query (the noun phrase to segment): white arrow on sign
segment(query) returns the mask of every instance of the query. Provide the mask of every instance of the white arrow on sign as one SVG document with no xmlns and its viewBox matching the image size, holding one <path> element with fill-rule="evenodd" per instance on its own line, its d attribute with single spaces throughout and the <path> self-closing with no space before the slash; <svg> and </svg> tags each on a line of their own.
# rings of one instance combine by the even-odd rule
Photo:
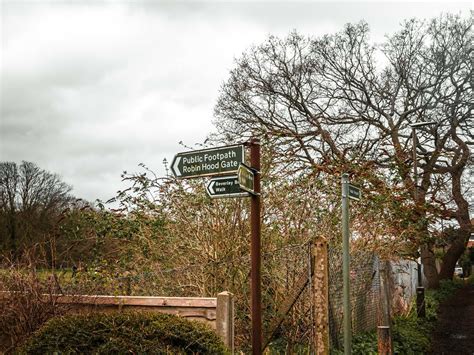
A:
<svg viewBox="0 0 474 355">
<path fill-rule="evenodd" d="M 207 186 L 208 190 L 210 193 L 212 195 L 216 193 L 214 189 L 214 186 L 216 182 L 215 181 L 211 181 L 209 185 Z"/>
<path fill-rule="evenodd" d="M 206 186 L 207 194 L 212 198 L 224 198 L 243 197 L 247 197 L 251 195 L 247 192 L 241 190 L 238 184 L 237 176 L 226 176 L 222 177 L 215 177 L 210 180 Z"/>
<path fill-rule="evenodd" d="M 179 155 L 175 160 L 174 165 L 173 163 L 172 169 L 173 169 L 175 173 L 178 177 L 182 175 L 181 171 L 179 169 L 179 162 L 181 161 L 181 157 Z"/>
</svg>

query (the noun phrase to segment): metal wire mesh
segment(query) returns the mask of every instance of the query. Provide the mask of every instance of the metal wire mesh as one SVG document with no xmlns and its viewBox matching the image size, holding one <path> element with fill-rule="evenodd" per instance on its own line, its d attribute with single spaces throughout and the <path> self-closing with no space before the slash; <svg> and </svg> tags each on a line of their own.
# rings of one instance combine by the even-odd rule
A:
<svg viewBox="0 0 474 355">
<path fill-rule="evenodd" d="M 381 299 L 380 298 L 379 261 L 377 256 L 370 252 L 358 250 L 351 252 L 350 271 L 351 318 L 352 328 L 352 333 L 356 334 L 374 329 L 377 325 Z M 340 348 L 342 345 L 343 323 L 343 287 L 342 264 L 342 249 L 333 246 L 329 248 L 329 317 L 330 339 L 332 348 Z"/>
<path fill-rule="evenodd" d="M 283 344 L 287 352 L 297 352 L 303 348 L 307 349 L 311 346 L 313 317 L 312 312 L 312 302 L 310 282 L 310 263 L 311 247 L 307 242 L 306 243 L 274 253 L 269 253 L 263 256 L 263 294 L 265 307 L 264 312 L 264 338 L 268 335 L 268 331 L 274 328 L 280 319 L 282 320 L 274 335 L 273 340 Z M 286 314 L 282 313 L 289 309 Z"/>
<path fill-rule="evenodd" d="M 293 352 L 302 349 L 310 350 L 314 337 L 314 318 L 313 297 L 311 288 L 310 265 L 311 245 L 307 243 L 297 243 L 277 248 L 269 248 L 262 253 L 262 280 L 263 328 L 265 337 L 270 329 L 274 328 L 276 320 L 281 316 L 282 320 L 273 337 L 273 341 L 282 342 L 287 350 L 292 346 Z M 236 274 L 233 265 L 237 264 L 244 270 L 249 270 L 249 255 L 242 255 L 241 257 L 219 260 L 206 263 L 185 265 L 174 268 L 150 271 L 118 277 L 115 287 L 118 291 L 127 294 L 146 294 L 143 290 L 154 294 L 191 295 L 200 296 L 207 294 L 214 294 L 224 288 L 242 297 L 236 299 L 236 314 L 241 315 L 236 320 L 236 328 L 238 332 L 239 343 L 244 344 L 249 341 L 249 300 L 244 297 L 248 295 L 249 279 L 249 272 Z M 352 333 L 356 334 L 375 329 L 378 323 L 378 316 L 383 296 L 380 291 L 380 264 L 377 256 L 372 252 L 354 249 L 351 253 L 351 303 Z M 343 331 L 343 296 L 342 251 L 340 247 L 330 245 L 328 249 L 329 284 L 329 325 L 331 348 L 341 348 Z M 213 280 L 218 276 L 221 281 L 211 291 L 193 287 L 201 284 L 209 288 L 209 280 Z M 95 290 L 96 295 L 102 291 L 110 294 L 110 284 L 104 284 L 104 289 Z M 231 280 L 245 289 L 241 290 L 234 289 Z M 283 306 L 292 299 L 297 300 L 288 307 Z M 399 268 L 389 273 L 397 285 L 397 278 L 391 274 Z M 289 309 L 285 314 L 280 314 L 285 307 Z M 96 278 L 94 282 L 95 288 L 100 280 Z"/>
</svg>

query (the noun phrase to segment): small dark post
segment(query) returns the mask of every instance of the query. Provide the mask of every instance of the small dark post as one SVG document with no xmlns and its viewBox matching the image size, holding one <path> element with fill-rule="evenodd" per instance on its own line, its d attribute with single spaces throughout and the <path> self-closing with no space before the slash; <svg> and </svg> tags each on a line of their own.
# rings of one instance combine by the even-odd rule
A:
<svg viewBox="0 0 474 355">
<path fill-rule="evenodd" d="M 424 287 L 417 287 L 416 292 L 416 299 L 417 311 L 417 315 L 419 318 L 423 318 L 426 316 L 425 307 L 425 300 Z"/>
<path fill-rule="evenodd" d="M 255 169 L 254 182 L 254 193 L 251 198 L 251 254 L 251 307 L 252 329 L 252 354 L 259 355 L 262 353 L 262 326 L 261 303 L 261 235 L 260 212 L 260 141 L 256 138 L 251 138 L 250 143 L 250 162 L 251 168 Z"/>
<path fill-rule="evenodd" d="M 417 266 L 418 286 L 416 291 L 417 297 L 416 305 L 417 307 L 417 315 L 420 319 L 425 317 L 425 311 L 424 292 L 425 294 L 424 288 L 422 285 L 422 278 L 421 263 L 417 262 Z"/>
<path fill-rule="evenodd" d="M 380 298 L 379 319 L 380 324 L 377 329 L 378 341 L 378 354 L 393 354 L 393 349 L 391 328 L 391 305 L 389 293 L 389 273 L 390 267 L 388 261 L 383 261 L 379 263 L 379 271 L 380 285 L 379 294 Z"/>
<path fill-rule="evenodd" d="M 378 342 L 378 354 L 381 355 L 391 355 L 392 353 L 391 344 L 390 327 L 388 326 L 378 326 L 377 328 Z"/>
</svg>

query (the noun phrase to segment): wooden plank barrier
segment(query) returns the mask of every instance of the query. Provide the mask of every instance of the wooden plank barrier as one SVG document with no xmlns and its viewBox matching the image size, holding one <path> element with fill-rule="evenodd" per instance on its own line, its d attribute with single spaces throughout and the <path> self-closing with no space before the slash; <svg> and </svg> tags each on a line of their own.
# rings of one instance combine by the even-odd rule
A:
<svg viewBox="0 0 474 355">
<path fill-rule="evenodd" d="M 89 311 L 112 312 L 127 310 L 134 310 L 138 311 L 143 310 L 160 313 L 172 314 L 192 320 L 200 321 L 205 323 L 215 330 L 217 334 L 221 337 L 225 344 L 233 353 L 234 349 L 234 303 L 233 294 L 227 292 L 223 292 L 214 297 L 163 297 L 141 296 L 120 296 L 98 295 L 63 295 L 59 294 L 53 295 L 44 295 L 45 299 L 52 300 L 58 304 L 71 305 L 72 311 Z M 0 292 L 0 301 L 11 297 L 11 292 Z"/>
</svg>

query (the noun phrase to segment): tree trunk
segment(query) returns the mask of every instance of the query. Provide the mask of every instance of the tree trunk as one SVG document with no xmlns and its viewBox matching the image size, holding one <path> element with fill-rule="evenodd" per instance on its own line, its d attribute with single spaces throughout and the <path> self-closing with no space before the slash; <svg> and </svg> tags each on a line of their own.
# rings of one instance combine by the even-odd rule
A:
<svg viewBox="0 0 474 355">
<path fill-rule="evenodd" d="M 432 246 L 428 245 L 429 244 L 425 244 L 421 246 L 421 260 L 423 267 L 424 274 L 428 282 L 427 288 L 431 289 L 435 289 L 439 287 L 439 277 L 438 272 L 436 266 L 435 256 L 432 250 Z"/>
<path fill-rule="evenodd" d="M 15 256 L 16 256 L 16 246 L 17 242 L 16 229 L 16 225 L 15 212 L 11 212 L 9 218 L 10 245 L 10 249 Z"/>
<path fill-rule="evenodd" d="M 464 168 L 466 165 L 470 155 L 469 148 L 465 143 L 460 140 L 456 133 L 455 128 L 452 128 L 452 136 L 462 151 L 462 158 L 457 167 L 450 172 L 452 180 L 452 195 L 458 209 L 457 210 L 454 216 L 459 225 L 459 229 L 457 230 L 452 243 L 444 257 L 440 273 L 440 279 L 452 279 L 454 271 L 455 265 L 459 258 L 464 252 L 471 233 L 473 230 L 473 223 L 470 218 L 469 209 L 469 205 L 463 193 L 461 180 Z"/>
<path fill-rule="evenodd" d="M 453 278 L 454 271 L 456 263 L 464 252 L 466 248 L 466 244 L 469 238 L 470 234 L 470 230 L 459 230 L 457 235 L 455 239 L 447 251 L 443 258 L 442 263 L 441 269 L 439 275 L 440 280 L 449 280 Z"/>
<path fill-rule="evenodd" d="M 420 247 L 421 263 L 423 267 L 423 273 L 427 281 L 427 285 L 421 284 L 429 289 L 437 289 L 439 286 L 439 278 L 438 271 L 436 265 L 436 258 L 433 251 L 433 244 L 425 242 Z M 420 210 L 417 210 L 418 214 L 416 220 L 424 221 L 420 230 L 421 234 L 428 238 L 429 234 L 428 226 L 425 213 L 421 213 Z M 421 197 L 419 193 L 418 196 L 423 201 L 425 200 L 425 196 L 424 191 L 421 195 Z"/>
</svg>

